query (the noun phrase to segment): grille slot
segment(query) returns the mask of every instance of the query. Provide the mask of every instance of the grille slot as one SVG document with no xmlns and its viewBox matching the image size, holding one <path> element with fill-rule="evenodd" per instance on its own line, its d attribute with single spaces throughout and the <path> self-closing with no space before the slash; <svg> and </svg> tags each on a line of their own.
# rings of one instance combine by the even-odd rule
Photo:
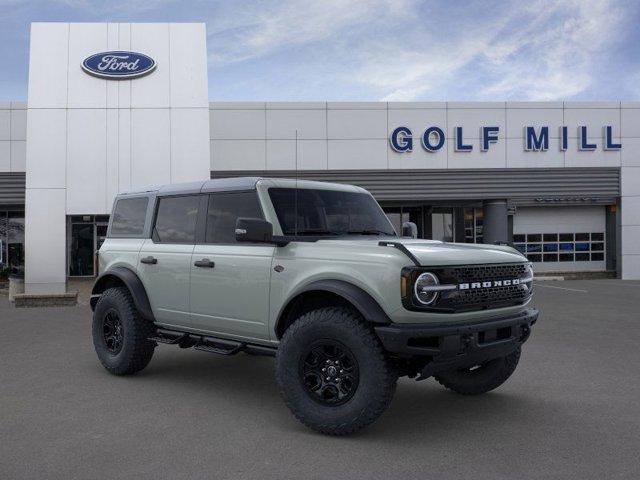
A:
<svg viewBox="0 0 640 480">
<path fill-rule="evenodd" d="M 490 280 L 513 279 L 523 277 L 526 271 L 526 264 L 509 264 L 507 265 L 485 265 L 458 267 L 453 268 L 451 273 L 458 282 L 468 282 Z"/>
<path fill-rule="evenodd" d="M 476 290 L 470 290 L 458 293 L 453 300 L 455 305 L 478 304 L 482 304 L 494 302 L 522 301 L 529 295 L 520 284 L 515 286 L 499 287 L 494 287 Z"/>
</svg>

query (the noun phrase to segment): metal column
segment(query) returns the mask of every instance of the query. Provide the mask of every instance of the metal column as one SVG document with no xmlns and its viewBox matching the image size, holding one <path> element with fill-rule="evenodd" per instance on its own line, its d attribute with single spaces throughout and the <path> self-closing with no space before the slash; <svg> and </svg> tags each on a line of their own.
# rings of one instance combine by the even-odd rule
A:
<svg viewBox="0 0 640 480">
<path fill-rule="evenodd" d="M 493 244 L 497 242 L 508 242 L 508 225 L 507 200 L 488 200 L 483 202 L 484 217 L 483 238 L 485 244 Z"/>
</svg>

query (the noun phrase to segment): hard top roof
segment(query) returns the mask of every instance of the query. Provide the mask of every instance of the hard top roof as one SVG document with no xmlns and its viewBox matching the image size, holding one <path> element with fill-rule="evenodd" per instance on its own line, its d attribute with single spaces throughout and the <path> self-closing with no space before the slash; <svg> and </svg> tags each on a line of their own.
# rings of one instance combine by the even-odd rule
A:
<svg viewBox="0 0 640 480">
<path fill-rule="evenodd" d="M 313 181 L 301 179 L 266 178 L 264 177 L 232 177 L 193 182 L 168 184 L 159 186 L 153 186 L 120 193 L 118 196 L 125 196 L 147 194 L 169 195 L 174 194 L 205 193 L 221 191 L 248 190 L 255 189 L 258 182 L 264 183 L 270 186 L 288 188 L 308 188 L 327 189 L 356 192 L 364 192 L 364 189 L 355 186 L 335 183 Z"/>
</svg>

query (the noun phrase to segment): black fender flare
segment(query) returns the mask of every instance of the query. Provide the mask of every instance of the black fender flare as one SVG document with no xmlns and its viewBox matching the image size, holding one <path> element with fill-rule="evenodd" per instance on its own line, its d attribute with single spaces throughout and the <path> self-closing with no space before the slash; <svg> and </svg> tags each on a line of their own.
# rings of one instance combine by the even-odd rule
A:
<svg viewBox="0 0 640 480">
<path fill-rule="evenodd" d="M 315 291 L 319 291 L 328 292 L 339 296 L 353 305 L 366 321 L 378 324 L 387 324 L 392 323 L 387 314 L 373 297 L 361 288 L 346 281 L 340 280 L 317 280 L 295 291 L 287 300 L 278 315 L 275 330 L 278 331 L 285 312 L 291 303 L 298 297 L 306 292 Z"/>
<path fill-rule="evenodd" d="M 142 282 L 135 272 L 128 268 L 123 266 L 116 266 L 101 274 L 96 281 L 93 287 L 90 304 L 93 311 L 99 297 L 106 289 L 110 279 L 116 278 L 122 282 L 127 287 L 133 298 L 135 306 L 142 317 L 146 320 L 154 322 L 155 320 L 146 290 Z"/>
</svg>

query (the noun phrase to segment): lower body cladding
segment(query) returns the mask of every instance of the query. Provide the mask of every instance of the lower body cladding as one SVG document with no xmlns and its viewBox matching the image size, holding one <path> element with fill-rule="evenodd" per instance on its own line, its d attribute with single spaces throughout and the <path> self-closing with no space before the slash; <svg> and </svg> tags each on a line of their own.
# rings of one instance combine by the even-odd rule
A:
<svg viewBox="0 0 640 480">
<path fill-rule="evenodd" d="M 539 311 L 534 309 L 527 309 L 517 315 L 474 323 L 421 325 L 395 324 L 375 327 L 376 332 L 386 351 L 401 358 L 416 359 L 422 360 L 417 380 L 422 380 L 442 372 L 473 367 L 510 354 L 517 350 L 529 337 L 532 325 L 537 321 Z"/>
</svg>

